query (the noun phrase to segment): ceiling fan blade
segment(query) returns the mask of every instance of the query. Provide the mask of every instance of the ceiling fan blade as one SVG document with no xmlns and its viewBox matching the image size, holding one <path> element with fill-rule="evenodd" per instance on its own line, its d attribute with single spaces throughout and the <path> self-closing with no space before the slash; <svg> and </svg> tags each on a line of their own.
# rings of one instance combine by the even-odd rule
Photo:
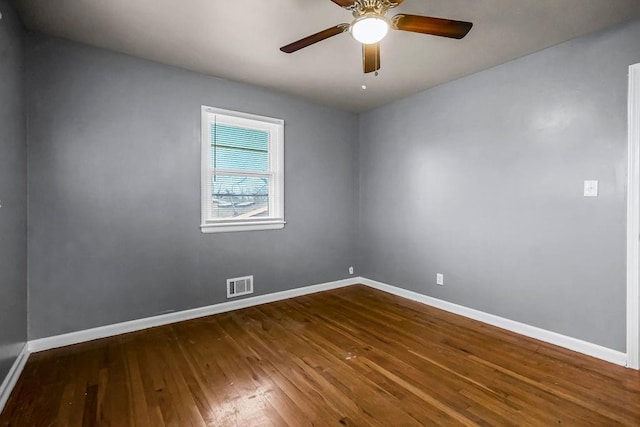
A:
<svg viewBox="0 0 640 427">
<path fill-rule="evenodd" d="M 348 31 L 349 28 L 349 24 L 339 24 L 338 26 L 332 27 L 309 36 L 289 44 L 280 48 L 281 51 L 287 53 L 292 53 L 296 51 L 321 41 L 342 33 Z"/>
<path fill-rule="evenodd" d="M 352 6 L 355 2 L 355 0 L 330 0 L 341 7 L 348 7 Z"/>
<path fill-rule="evenodd" d="M 460 21 L 415 15 L 399 14 L 392 17 L 392 26 L 397 30 L 420 33 L 458 39 L 464 38 L 474 25 L 470 22 Z"/>
<path fill-rule="evenodd" d="M 380 43 L 374 44 L 363 44 L 363 67 L 364 73 L 369 73 L 374 72 L 380 69 Z"/>
</svg>

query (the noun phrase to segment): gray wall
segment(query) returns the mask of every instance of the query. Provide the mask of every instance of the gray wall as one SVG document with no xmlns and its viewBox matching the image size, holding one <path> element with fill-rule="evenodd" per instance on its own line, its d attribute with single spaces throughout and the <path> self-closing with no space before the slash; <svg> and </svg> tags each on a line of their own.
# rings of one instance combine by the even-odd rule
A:
<svg viewBox="0 0 640 427">
<path fill-rule="evenodd" d="M 29 35 L 27 53 L 27 92 L 29 131 L 29 258 L 29 338 L 33 339 L 226 301 L 226 278 L 254 274 L 256 295 L 346 278 L 357 256 L 358 180 L 358 121 L 355 115 L 275 93 L 41 35 Z M 202 104 L 285 119 L 285 210 L 287 225 L 283 230 L 209 234 L 200 233 L 200 108 Z"/>
<path fill-rule="evenodd" d="M 347 267 L 358 261 L 357 274 L 623 351 L 625 343 L 625 221 L 627 65 L 640 61 L 640 22 L 636 21 L 599 34 L 581 38 L 445 85 L 361 115 L 356 116 L 250 86 L 238 84 L 41 35 L 30 35 L 27 47 L 27 100 L 29 120 L 29 173 L 30 339 L 37 338 L 225 301 L 225 278 L 254 273 L 258 295 L 347 277 Z M 199 107 L 203 104 L 281 118 L 286 120 L 286 226 L 284 230 L 204 235 L 199 232 Z M 583 198 L 582 180 L 599 179 L 600 198 Z M 435 286 L 435 272 L 445 273 L 445 287 Z"/>
<path fill-rule="evenodd" d="M 26 341 L 27 333 L 27 244 L 26 239 L 27 199 L 26 188 L 27 170 L 24 95 L 24 32 L 21 24 L 13 10 L 5 0 L 0 0 L 0 11 L 4 17 L 0 21 L 0 202 L 1 206 L 0 211 L 0 384 L 4 379 L 17 355 Z"/>
<path fill-rule="evenodd" d="M 367 277 L 618 350 L 625 351 L 625 247 L 627 116 L 627 66 L 640 61 L 640 20 L 607 31 L 577 39 L 419 94 L 360 116 L 361 192 L 360 215 L 360 272 Z M 584 179 L 600 180 L 600 196 L 592 199 L 581 196 Z M 445 286 L 435 285 L 436 272 L 445 274 Z"/>
</svg>

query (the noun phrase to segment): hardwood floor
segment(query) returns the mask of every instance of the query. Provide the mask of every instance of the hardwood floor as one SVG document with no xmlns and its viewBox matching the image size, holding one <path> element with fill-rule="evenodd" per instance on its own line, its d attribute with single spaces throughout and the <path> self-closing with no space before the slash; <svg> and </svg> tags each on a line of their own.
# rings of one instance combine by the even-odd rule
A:
<svg viewBox="0 0 640 427">
<path fill-rule="evenodd" d="M 343 425 L 404 426 L 437 425 L 640 425 L 640 373 L 530 339 L 363 286 L 354 286 L 35 354 L 31 356 L 0 418 L 0 426 L 77 426 L 84 425 L 189 426 Z"/>
</svg>

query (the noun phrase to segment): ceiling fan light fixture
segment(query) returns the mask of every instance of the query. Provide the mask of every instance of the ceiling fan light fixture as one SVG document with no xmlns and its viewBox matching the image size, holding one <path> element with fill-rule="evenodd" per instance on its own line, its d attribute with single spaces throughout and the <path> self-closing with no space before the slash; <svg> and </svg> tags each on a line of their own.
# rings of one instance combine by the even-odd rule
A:
<svg viewBox="0 0 640 427">
<path fill-rule="evenodd" d="M 383 16 L 373 13 L 369 13 L 359 17 L 353 21 L 350 28 L 350 32 L 354 39 L 363 44 L 375 44 L 382 40 L 388 33 L 390 26 L 389 21 Z"/>
</svg>

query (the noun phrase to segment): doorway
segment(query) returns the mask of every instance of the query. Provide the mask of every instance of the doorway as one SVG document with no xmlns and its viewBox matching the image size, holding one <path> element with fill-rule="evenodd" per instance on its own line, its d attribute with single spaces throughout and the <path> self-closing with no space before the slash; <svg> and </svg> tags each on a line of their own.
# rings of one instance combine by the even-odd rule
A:
<svg viewBox="0 0 640 427">
<path fill-rule="evenodd" d="M 630 65 L 629 74 L 629 99 L 628 116 L 629 120 L 628 159 L 627 212 L 627 366 L 636 369 L 640 369 L 640 222 L 640 64 Z"/>
</svg>

